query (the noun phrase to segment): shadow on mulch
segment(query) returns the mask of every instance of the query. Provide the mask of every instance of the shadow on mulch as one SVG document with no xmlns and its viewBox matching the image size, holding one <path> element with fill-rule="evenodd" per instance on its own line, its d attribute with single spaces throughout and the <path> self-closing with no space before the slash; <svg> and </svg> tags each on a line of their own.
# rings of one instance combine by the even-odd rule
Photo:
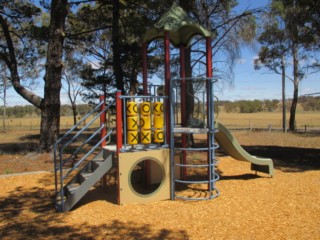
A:
<svg viewBox="0 0 320 240">
<path fill-rule="evenodd" d="M 320 170 L 320 149 L 308 148 L 285 147 L 273 146 L 242 146 L 246 151 L 252 155 L 267 158 L 273 159 L 275 168 L 280 170 L 287 171 L 299 171 L 316 170 Z"/>
<path fill-rule="evenodd" d="M 26 153 L 37 151 L 38 149 L 39 144 L 37 142 L 27 141 L 25 142 L 8 143 L 4 143 L 0 144 L 0 153 L 3 154 L 28 154 Z"/>
<path fill-rule="evenodd" d="M 19 138 L 19 141 L 15 142 L 8 143 L 4 143 L 0 144 L 0 153 L 3 154 L 26 154 L 31 151 L 35 151 L 39 150 L 39 144 L 40 134 L 28 134 L 30 135 L 25 135 Z M 89 138 L 92 134 L 93 133 L 87 132 L 83 132 L 77 139 L 75 143 L 76 144 L 80 142 L 83 142 Z M 94 146 L 100 139 L 99 140 L 100 136 L 98 133 L 92 140 L 87 143 L 90 146 Z M 71 133 L 67 138 L 65 138 L 63 143 L 65 143 L 69 141 L 75 136 L 76 132 L 75 133 Z M 64 134 L 64 132 L 62 132 L 59 136 L 60 139 Z"/>
<path fill-rule="evenodd" d="M 265 178 L 259 175 L 253 174 L 242 174 L 240 175 L 234 175 L 230 176 L 220 175 L 220 180 L 219 178 L 220 182 L 222 180 L 251 180 L 259 178 Z"/>
<path fill-rule="evenodd" d="M 162 229 L 157 232 L 153 231 L 149 224 L 138 224 L 134 222 L 122 222 L 118 220 L 113 220 L 108 224 L 82 223 L 80 227 L 76 220 L 70 221 L 70 213 L 59 213 L 55 212 L 51 199 L 52 191 L 38 186 L 32 188 L 18 187 L 12 191 L 5 197 L 0 197 L 0 219 L 1 223 L 0 230 L 0 239 L 90 239 L 140 239 L 144 240 L 151 239 L 188 239 L 189 237 L 185 231 L 173 231 L 166 229 Z M 40 182 L 48 181 L 48 177 L 44 177 Z M 86 213 L 82 212 L 79 216 L 83 218 Z"/>
</svg>

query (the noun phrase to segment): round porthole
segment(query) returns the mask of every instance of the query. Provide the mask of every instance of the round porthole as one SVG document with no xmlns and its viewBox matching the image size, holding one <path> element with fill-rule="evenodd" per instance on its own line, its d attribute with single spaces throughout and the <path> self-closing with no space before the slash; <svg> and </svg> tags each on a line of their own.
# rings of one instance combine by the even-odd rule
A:
<svg viewBox="0 0 320 240">
<path fill-rule="evenodd" d="M 129 175 L 129 185 L 134 193 L 140 196 L 149 196 L 153 194 L 159 190 L 162 184 L 164 177 L 164 170 L 160 162 L 155 159 L 150 158 L 146 158 L 139 161 L 131 168 Z"/>
</svg>

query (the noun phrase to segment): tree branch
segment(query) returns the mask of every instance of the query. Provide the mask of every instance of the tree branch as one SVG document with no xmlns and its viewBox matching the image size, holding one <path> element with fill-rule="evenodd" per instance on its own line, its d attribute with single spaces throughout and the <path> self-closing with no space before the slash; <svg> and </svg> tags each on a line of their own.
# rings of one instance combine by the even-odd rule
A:
<svg viewBox="0 0 320 240">
<path fill-rule="evenodd" d="M 75 37 L 76 36 L 78 36 L 84 34 L 91 33 L 96 31 L 108 29 L 112 28 L 112 25 L 108 26 L 106 26 L 98 28 L 85 31 L 77 33 L 69 34 L 66 35 L 67 38 L 71 39 Z"/>
<path fill-rule="evenodd" d="M 18 72 L 18 66 L 16 58 L 15 53 L 13 42 L 10 33 L 8 24 L 4 18 L 0 15 L 0 22 L 7 45 L 8 51 L 9 51 L 9 55 L 3 53 L 0 55 L 1 57 L 5 62 L 8 67 L 9 71 L 10 71 L 11 77 L 10 79 L 14 88 L 16 92 L 26 100 L 36 107 L 39 108 L 41 107 L 42 98 L 41 98 L 33 93 L 22 86 L 20 82 L 20 78 Z"/>
</svg>

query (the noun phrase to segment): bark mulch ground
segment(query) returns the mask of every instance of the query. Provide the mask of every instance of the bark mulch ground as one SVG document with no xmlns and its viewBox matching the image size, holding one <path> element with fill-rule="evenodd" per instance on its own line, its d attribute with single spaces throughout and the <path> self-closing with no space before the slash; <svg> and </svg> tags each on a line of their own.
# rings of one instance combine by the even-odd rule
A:
<svg viewBox="0 0 320 240">
<path fill-rule="evenodd" d="M 173 201 L 169 200 L 144 204 L 132 204 L 119 206 L 114 203 L 114 188 L 103 188 L 98 186 L 89 192 L 73 211 L 65 213 L 55 213 L 51 200 L 53 193 L 53 174 L 49 172 L 19 175 L 2 175 L 0 179 L 0 239 L 169 239 L 294 239 L 320 239 L 320 172 L 318 167 L 303 167 L 295 164 L 287 165 L 282 162 L 275 161 L 276 169 L 274 179 L 265 174 L 255 175 L 250 169 L 250 163 L 235 160 L 229 157 L 220 156 L 218 168 L 221 178 L 216 185 L 222 194 L 217 198 L 207 201 Z M 53 168 L 48 159 L 47 169 L 43 165 L 40 170 L 49 170 Z M 1 174 L 4 174 L 5 166 L 10 171 L 10 165 L 3 166 Z M 34 162 L 42 162 L 35 154 Z"/>
</svg>

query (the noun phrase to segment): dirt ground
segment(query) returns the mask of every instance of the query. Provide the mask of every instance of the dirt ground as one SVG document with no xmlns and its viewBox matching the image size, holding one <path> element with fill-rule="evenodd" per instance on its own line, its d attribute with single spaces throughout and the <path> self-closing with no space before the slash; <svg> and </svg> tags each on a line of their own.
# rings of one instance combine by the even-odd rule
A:
<svg viewBox="0 0 320 240">
<path fill-rule="evenodd" d="M 1 154 L 0 159 L 0 204 L 0 239 L 146 239 L 278 239 L 320 239 L 320 148 L 315 148 L 280 146 L 280 144 L 258 145 L 247 142 L 245 149 L 254 155 L 273 158 L 275 167 L 275 175 L 272 179 L 266 174 L 255 175 L 250 169 L 250 163 L 235 160 L 218 152 L 219 163 L 217 169 L 221 177 L 216 186 L 220 193 L 218 198 L 207 201 L 162 201 L 145 204 L 131 204 L 120 206 L 115 204 L 116 195 L 114 187 L 102 187 L 98 185 L 89 192 L 72 211 L 65 213 L 56 213 L 51 200 L 53 195 L 54 181 L 52 172 L 30 173 L 25 172 L 48 171 L 53 169 L 51 156 L 47 154 L 39 154 L 32 152 L 25 154 Z"/>
</svg>

